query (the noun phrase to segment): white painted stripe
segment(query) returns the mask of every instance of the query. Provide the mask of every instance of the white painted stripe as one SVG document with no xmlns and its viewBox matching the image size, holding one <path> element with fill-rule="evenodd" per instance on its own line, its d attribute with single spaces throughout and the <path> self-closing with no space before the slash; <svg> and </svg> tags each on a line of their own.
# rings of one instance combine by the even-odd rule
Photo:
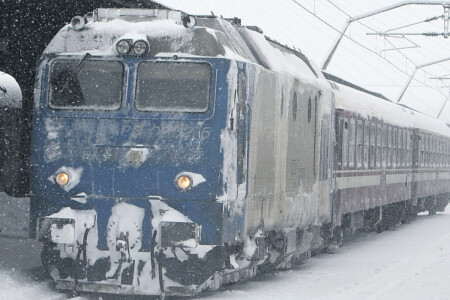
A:
<svg viewBox="0 0 450 300">
<path fill-rule="evenodd" d="M 360 176 L 344 177 L 340 177 L 336 178 L 336 185 L 337 189 L 342 189 L 355 188 L 367 186 L 380 185 L 380 175 L 373 175 L 369 176 Z"/>
<path fill-rule="evenodd" d="M 438 179 L 445 180 L 450 180 L 450 172 L 445 172 L 443 173 L 439 173 L 439 175 Z"/>
<path fill-rule="evenodd" d="M 410 179 L 408 175 L 404 173 L 402 174 L 390 174 L 386 175 L 386 184 L 398 184 L 400 183 L 405 184 L 407 181 L 410 182 Z"/>
<path fill-rule="evenodd" d="M 416 176 L 416 181 L 432 181 L 436 180 L 436 174 L 434 173 L 417 173 Z"/>
</svg>

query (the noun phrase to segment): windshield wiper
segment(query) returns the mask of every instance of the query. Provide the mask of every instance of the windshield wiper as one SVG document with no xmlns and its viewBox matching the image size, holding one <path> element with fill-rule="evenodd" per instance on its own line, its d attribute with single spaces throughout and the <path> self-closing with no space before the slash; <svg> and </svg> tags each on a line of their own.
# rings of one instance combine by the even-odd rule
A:
<svg viewBox="0 0 450 300">
<path fill-rule="evenodd" d="M 76 74 L 78 75 L 86 59 L 92 56 L 89 52 L 86 52 L 86 53 L 81 59 L 76 66 L 75 69 Z"/>
</svg>

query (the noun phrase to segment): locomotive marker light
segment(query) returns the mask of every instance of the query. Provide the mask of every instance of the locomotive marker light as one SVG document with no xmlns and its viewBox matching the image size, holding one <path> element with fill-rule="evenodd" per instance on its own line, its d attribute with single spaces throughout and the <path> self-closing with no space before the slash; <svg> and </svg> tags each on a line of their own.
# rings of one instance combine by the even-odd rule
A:
<svg viewBox="0 0 450 300">
<path fill-rule="evenodd" d="M 116 47 L 117 52 L 121 55 L 126 55 L 130 53 L 132 46 L 131 41 L 129 40 L 121 40 L 117 42 Z"/>
<path fill-rule="evenodd" d="M 190 188 L 192 185 L 192 180 L 189 176 L 185 175 L 180 175 L 182 176 L 178 176 L 176 180 L 178 187 L 182 189 L 182 190 L 186 190 Z"/>
<path fill-rule="evenodd" d="M 62 187 L 63 186 L 67 185 L 70 179 L 70 177 L 68 173 L 64 172 L 59 172 L 55 177 L 55 182 Z"/>
<path fill-rule="evenodd" d="M 134 43 L 133 48 L 134 52 L 138 55 L 143 55 L 148 53 L 150 49 L 149 43 L 143 40 L 139 40 Z"/>
</svg>

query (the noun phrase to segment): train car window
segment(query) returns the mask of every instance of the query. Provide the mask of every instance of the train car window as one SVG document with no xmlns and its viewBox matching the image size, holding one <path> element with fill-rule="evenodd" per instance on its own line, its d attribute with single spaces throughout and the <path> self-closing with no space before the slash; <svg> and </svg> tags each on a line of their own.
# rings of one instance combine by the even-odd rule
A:
<svg viewBox="0 0 450 300">
<path fill-rule="evenodd" d="M 369 124 L 367 121 L 364 125 L 364 138 L 363 136 L 364 142 L 364 168 L 368 168 L 369 150 Z"/>
<path fill-rule="evenodd" d="M 443 139 L 441 139 L 441 166 L 444 167 L 445 167 L 445 140 Z"/>
<path fill-rule="evenodd" d="M 449 148 L 448 141 L 446 140 L 444 140 L 444 163 L 445 161 L 444 166 L 447 167 L 448 167 L 448 165 L 449 159 L 448 161 Z"/>
<path fill-rule="evenodd" d="M 122 63 L 118 61 L 110 61 L 92 60 L 86 59 L 80 62 L 79 60 L 66 60 L 58 59 L 51 64 L 50 71 L 50 82 L 49 105 L 53 109 L 88 110 L 117 110 L 121 107 L 124 72 L 124 67 Z"/>
<path fill-rule="evenodd" d="M 422 135 L 421 137 L 421 141 L 422 157 L 422 165 L 423 167 L 426 166 L 426 135 Z"/>
<path fill-rule="evenodd" d="M 385 125 L 383 125 L 382 130 L 382 166 L 386 167 L 387 152 L 388 148 L 387 147 L 387 126 Z"/>
<path fill-rule="evenodd" d="M 438 160 L 439 146 L 438 142 L 439 142 L 437 137 L 435 137 L 433 138 L 434 142 L 434 166 L 438 166 Z"/>
<path fill-rule="evenodd" d="M 433 137 L 433 166 L 438 166 L 437 155 L 438 157 L 438 141 L 437 137 Z"/>
<path fill-rule="evenodd" d="M 356 134 L 355 125 L 355 120 L 353 119 L 350 120 L 349 133 L 349 149 L 348 153 L 349 157 L 348 159 L 349 163 L 349 167 L 352 168 L 355 166 L 355 132 Z"/>
<path fill-rule="evenodd" d="M 431 139 L 431 166 L 435 166 L 436 164 L 436 158 L 435 160 L 436 154 L 436 141 L 435 137 L 432 136 Z"/>
<path fill-rule="evenodd" d="M 403 137 L 402 130 L 400 129 L 398 130 L 397 141 L 397 164 L 398 166 L 402 166 L 403 164 Z"/>
<path fill-rule="evenodd" d="M 429 136 L 425 135 L 423 137 L 423 146 L 424 152 L 423 150 L 424 154 L 423 161 L 423 166 L 427 166 L 428 162 L 427 161 L 428 157 L 427 152 L 428 154 L 428 137 Z"/>
<path fill-rule="evenodd" d="M 404 139 L 406 142 L 406 164 L 407 166 L 411 166 L 412 160 L 412 156 L 410 151 L 410 147 L 412 136 L 409 131 L 405 131 Z"/>
<path fill-rule="evenodd" d="M 392 141 L 392 158 L 391 156 L 392 161 L 391 163 L 394 168 L 396 166 L 397 144 L 397 128 L 393 128 Z"/>
<path fill-rule="evenodd" d="M 432 165 L 435 166 L 437 165 L 437 141 L 436 137 L 432 137 L 432 148 L 433 146 L 432 153 L 433 153 L 432 158 Z"/>
<path fill-rule="evenodd" d="M 292 110 L 293 114 L 293 119 L 295 122 L 297 115 L 297 105 L 298 107 L 297 95 L 298 94 L 294 93 L 293 100 L 293 106 Z"/>
<path fill-rule="evenodd" d="M 321 128 L 321 144 L 320 149 L 321 147 L 320 156 L 321 154 L 320 161 L 319 178 L 322 182 L 323 181 L 328 179 L 328 169 L 329 143 L 330 123 L 330 119 L 329 117 L 325 117 L 322 121 Z M 346 121 L 343 123 L 347 123 Z M 345 126 L 344 124 L 344 128 L 345 130 Z"/>
<path fill-rule="evenodd" d="M 137 75 L 136 101 L 135 105 L 137 109 L 142 111 L 163 112 L 175 112 L 204 113 L 209 109 L 210 101 L 212 67 L 206 63 L 176 62 L 155 62 L 147 61 L 139 64 Z"/>
<path fill-rule="evenodd" d="M 418 149 L 419 153 L 418 158 L 418 164 L 419 166 L 423 166 L 423 157 L 424 153 L 423 146 L 423 135 L 420 134 L 418 144 L 419 142 Z"/>
<path fill-rule="evenodd" d="M 361 166 L 361 162 L 363 151 L 363 130 L 362 121 L 360 120 L 358 120 L 357 127 L 357 148 L 356 159 L 357 167 L 360 168 Z"/>
<path fill-rule="evenodd" d="M 348 158 L 348 121 L 345 119 L 343 119 L 343 128 L 342 133 L 343 131 L 342 138 L 342 165 L 343 169 L 347 168 Z"/>
<path fill-rule="evenodd" d="M 391 161 L 392 153 L 392 127 L 389 126 L 387 130 L 388 148 L 387 162 L 387 166 L 391 167 L 392 165 Z"/>
<path fill-rule="evenodd" d="M 447 142 L 444 137 L 443 142 L 443 167 L 446 167 L 447 165 Z"/>
<path fill-rule="evenodd" d="M 377 127 L 377 132 L 376 145 L 377 143 L 376 152 L 376 166 L 377 168 L 381 167 L 381 162 L 382 136 L 382 128 L 380 124 L 378 124 Z"/>
<path fill-rule="evenodd" d="M 442 167 L 442 142 L 441 138 L 438 137 L 438 149 L 437 160 L 438 166 Z"/>
<path fill-rule="evenodd" d="M 375 158 L 376 147 L 375 143 L 376 139 L 375 140 L 376 134 L 376 124 L 372 123 L 371 122 L 370 129 L 370 136 L 369 155 L 369 167 L 371 168 L 375 167 Z"/>
</svg>

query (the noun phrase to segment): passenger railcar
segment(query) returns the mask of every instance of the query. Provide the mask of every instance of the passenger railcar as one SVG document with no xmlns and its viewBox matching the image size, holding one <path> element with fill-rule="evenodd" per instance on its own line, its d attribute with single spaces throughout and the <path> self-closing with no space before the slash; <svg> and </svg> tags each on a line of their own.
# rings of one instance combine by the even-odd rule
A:
<svg viewBox="0 0 450 300">
<path fill-rule="evenodd" d="M 437 211 L 445 206 L 448 192 L 447 147 L 449 130 L 438 122 L 410 110 L 350 88 L 335 78 L 331 82 L 300 53 L 264 37 L 258 27 L 242 27 L 238 19 L 228 20 L 214 16 L 192 17 L 178 11 L 127 9 L 97 9 L 92 16 L 75 18 L 56 35 L 43 54 L 37 71 L 31 164 L 31 235 L 43 241 L 42 261 L 59 289 L 82 291 L 155 295 L 189 295 L 254 276 L 267 269 L 285 268 L 321 249 L 338 246 L 343 236 L 361 228 L 384 228 L 424 210 Z M 387 108 L 409 117 L 403 122 L 392 113 L 388 116 L 381 112 Z"/>
</svg>

